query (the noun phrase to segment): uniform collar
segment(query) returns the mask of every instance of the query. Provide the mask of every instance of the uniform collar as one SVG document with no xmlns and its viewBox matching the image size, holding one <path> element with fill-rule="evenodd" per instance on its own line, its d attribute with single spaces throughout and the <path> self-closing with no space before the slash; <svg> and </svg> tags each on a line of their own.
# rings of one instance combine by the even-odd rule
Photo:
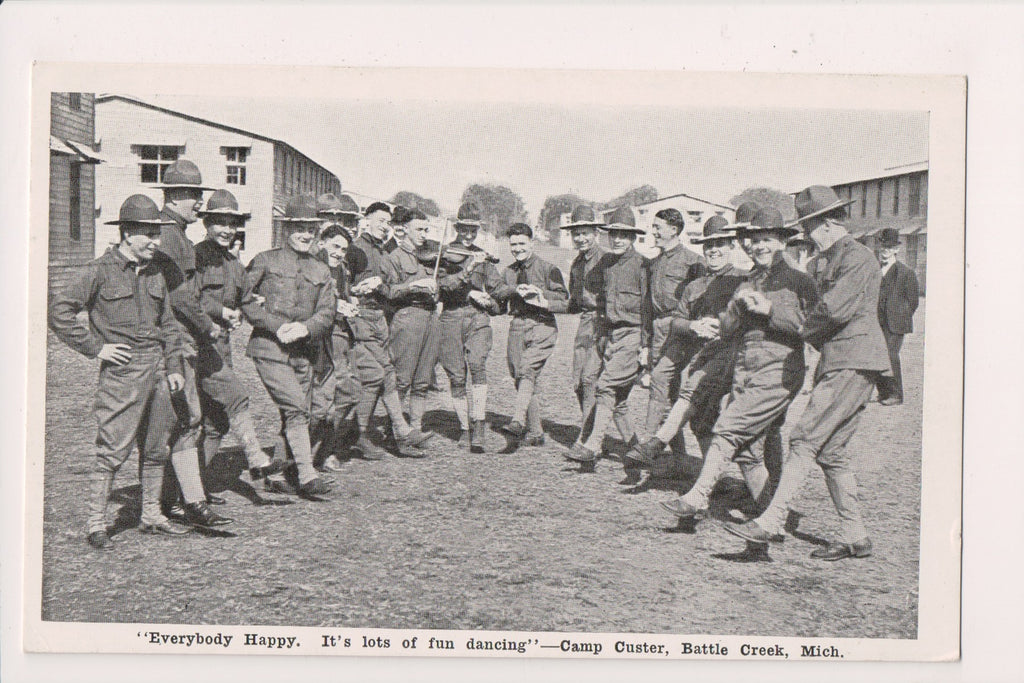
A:
<svg viewBox="0 0 1024 683">
<path fill-rule="evenodd" d="M 662 249 L 661 255 L 665 256 L 674 253 L 684 246 L 677 236 L 674 241 L 676 241 L 674 245 L 667 249 Z"/>
<path fill-rule="evenodd" d="M 183 230 L 187 227 L 188 223 L 178 214 L 169 207 L 165 205 L 162 209 L 160 213 L 161 216 L 174 221 L 177 226 Z"/>
<path fill-rule="evenodd" d="M 822 254 L 830 257 L 842 251 L 846 250 L 853 241 L 852 235 L 846 234 L 841 237 L 837 240 L 827 249 L 822 252 Z"/>
<path fill-rule="evenodd" d="M 221 245 L 213 239 L 205 238 L 201 243 L 207 243 L 219 253 L 223 258 L 230 259 L 238 258 L 230 251 L 230 249 Z"/>
<path fill-rule="evenodd" d="M 530 267 L 538 258 L 536 253 L 532 253 L 528 258 L 522 261 L 514 261 L 514 264 L 517 268 L 522 269 Z"/>
</svg>

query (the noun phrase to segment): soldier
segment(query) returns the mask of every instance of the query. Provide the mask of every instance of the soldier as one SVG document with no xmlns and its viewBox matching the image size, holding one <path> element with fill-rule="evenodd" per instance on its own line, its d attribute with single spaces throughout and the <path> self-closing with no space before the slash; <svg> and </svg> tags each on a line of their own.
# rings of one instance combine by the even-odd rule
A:
<svg viewBox="0 0 1024 683">
<path fill-rule="evenodd" d="M 322 471 L 338 471 L 342 467 L 336 456 L 340 449 L 349 447 L 358 438 L 358 427 L 355 420 L 355 410 L 360 394 L 360 386 L 351 365 L 352 334 L 348 321 L 358 314 L 358 307 L 353 303 L 350 293 L 351 285 L 344 260 L 350 245 L 351 227 L 346 228 L 343 223 L 331 223 L 322 229 L 318 242 L 319 248 L 318 257 L 330 268 L 337 301 L 331 334 L 319 344 L 315 372 L 311 414 L 313 422 L 311 437 L 314 459 Z M 358 218 L 343 218 L 351 226 L 358 222 Z"/>
<path fill-rule="evenodd" d="M 440 333 L 437 312 L 437 281 L 434 276 L 432 262 L 429 268 L 420 259 L 430 226 L 424 213 L 418 210 L 395 206 L 392 216 L 392 224 L 402 229 L 398 247 L 384 259 L 384 280 L 387 285 L 389 302 L 394 313 L 389 324 L 390 330 L 389 348 L 396 375 L 396 387 L 400 401 L 409 400 L 409 425 L 415 432 L 422 432 L 422 419 L 434 369 L 440 353 Z"/>
<path fill-rule="evenodd" d="M 576 313 L 580 315 L 573 350 L 573 386 L 581 411 L 581 425 L 587 430 L 585 423 L 592 414 L 596 399 L 596 385 L 601 366 L 601 357 L 596 345 L 596 329 L 597 305 L 600 294 L 600 275 L 597 268 L 606 251 L 599 245 L 598 228 L 604 228 L 604 224 L 590 205 L 580 205 L 572 211 L 570 223 L 560 228 L 571 231 L 573 243 L 578 252 L 570 267 L 568 313 Z"/>
<path fill-rule="evenodd" d="M 320 341 L 314 366 L 314 383 L 311 407 L 311 440 L 314 462 L 321 471 L 337 471 L 342 468 L 335 454 L 351 445 L 359 435 L 355 419 L 355 407 L 360 397 L 360 387 L 351 363 L 352 334 L 348 321 L 358 310 L 351 297 L 351 282 L 344 259 L 358 229 L 360 215 L 358 206 L 350 196 L 343 194 L 339 197 L 328 193 L 317 198 L 318 217 L 325 219 L 317 243 L 317 257 L 330 268 L 334 284 L 337 303 L 331 334 Z"/>
<path fill-rule="evenodd" d="M 652 228 L 657 245 L 662 250 L 650 263 L 650 281 L 652 324 L 651 346 L 649 351 L 650 375 L 649 400 L 646 421 L 647 435 L 653 434 L 666 416 L 670 405 L 678 398 L 681 372 L 686 366 L 697 347 L 669 334 L 684 288 L 703 273 L 702 259 L 681 243 L 679 238 L 685 226 L 683 216 L 677 209 L 669 208 L 657 212 L 652 222 Z M 677 453 L 686 452 L 681 433 L 674 439 L 673 451 Z"/>
<path fill-rule="evenodd" d="M 730 460 L 736 458 L 752 498 L 763 506 L 769 477 L 761 452 L 742 448 L 760 437 L 780 421 L 802 385 L 805 371 L 802 340 L 799 333 L 805 314 L 818 302 L 816 288 L 810 277 L 790 266 L 783 254 L 786 239 L 796 233 L 796 228 L 786 227 L 780 211 L 769 207 L 760 210 L 740 235 L 750 241 L 750 252 L 756 265 L 719 317 L 721 338 L 739 335 L 741 340 L 735 362 L 730 400 L 715 422 L 712 438 L 698 479 L 687 493 L 663 507 L 681 518 L 692 519 L 707 507 L 709 495 Z M 772 301 L 771 312 L 765 311 L 761 301 Z"/>
<path fill-rule="evenodd" d="M 199 468 L 202 463 L 198 451 L 199 431 L 202 416 L 195 373 L 195 366 L 199 342 L 217 341 L 223 331 L 203 309 L 196 280 L 196 264 L 195 247 L 186 234 L 187 226 L 197 221 L 204 191 L 213 191 L 210 187 L 203 186 L 199 169 L 191 161 L 180 159 L 166 167 L 160 187 L 164 191 L 164 205 L 159 215 L 168 223 L 162 227 L 160 245 L 153 262 L 162 270 L 170 292 L 172 309 L 183 330 L 184 360 L 183 366 L 185 383 L 182 392 L 172 397 L 179 424 L 172 434 L 172 454 L 181 452 L 181 459 L 195 459 Z M 167 490 L 164 497 L 167 514 L 180 518 L 183 513 L 174 502 L 175 492 Z M 224 504 L 226 499 L 206 493 L 206 501 L 211 504 Z"/>
<path fill-rule="evenodd" d="M 486 448 L 486 406 L 488 391 L 486 364 L 492 344 L 491 316 L 502 312 L 498 301 L 506 301 L 511 292 L 487 253 L 474 243 L 482 224 L 479 208 L 474 203 L 464 203 L 459 209 L 455 224 L 456 238 L 452 246 L 474 255 L 455 254 L 456 249 L 447 248 L 440 262 L 439 295 L 442 306 L 440 317 L 440 361 L 448 377 L 453 407 L 460 429 L 472 452 L 484 452 Z M 467 378 L 470 388 L 467 392 Z"/>
<path fill-rule="evenodd" d="M 508 229 L 509 248 L 515 261 L 504 271 L 503 277 L 508 288 L 508 310 L 512 318 L 509 328 L 507 346 L 508 367 L 517 388 L 512 420 L 502 428 L 519 445 L 525 438 L 528 443 L 542 443 L 543 431 L 540 409 L 535 391 L 538 378 L 554 348 L 557 338 L 557 327 L 553 313 L 566 312 L 568 304 L 568 292 L 559 269 L 536 255 L 532 229 L 524 223 L 514 223 Z"/>
<path fill-rule="evenodd" d="M 142 503 L 140 531 L 176 535 L 189 531 L 167 520 L 160 510 L 160 489 L 167 470 L 169 430 L 175 419 L 168 392 L 181 390 L 183 383 L 180 336 L 170 306 L 168 292 L 162 273 L 152 263 L 164 222 L 158 215 L 157 205 L 145 195 L 132 195 L 122 204 L 116 224 L 120 229 L 121 243 L 84 267 L 50 304 L 49 323 L 54 333 L 70 347 L 87 357 L 101 359 L 98 388 L 93 410 L 98 425 L 95 462 L 89 476 L 87 540 L 92 547 L 107 551 L 113 547 L 106 528 L 108 503 L 114 477 L 131 452 L 133 443 L 138 443 Z M 173 464 L 181 473 L 181 486 L 188 502 L 206 506 L 194 459 L 190 468 L 179 456 Z M 84 310 L 88 316 L 88 327 L 78 322 L 76 315 Z"/>
<path fill-rule="evenodd" d="M 252 299 L 253 294 L 244 268 L 229 248 L 238 230 L 244 226 L 251 214 L 240 211 L 236 198 L 227 190 L 218 190 L 210 196 L 205 211 L 199 212 L 207 232 L 207 237 L 196 246 L 196 278 L 203 309 L 223 330 L 215 341 L 200 339 L 196 361 L 196 374 L 203 417 L 202 452 L 207 468 L 218 451 L 223 438 L 231 428 L 240 437 L 253 481 L 282 470 L 283 460 L 271 462 L 261 447 L 249 407 L 249 396 L 234 370 L 231 352 L 230 332 L 241 326 L 241 307 Z"/>
<path fill-rule="evenodd" d="M 307 497 L 323 495 L 330 491 L 330 486 L 318 476 L 312 462 L 310 423 L 314 360 L 318 341 L 330 333 L 337 307 L 329 267 L 309 254 L 320 222 L 316 215 L 316 203 L 312 195 L 297 195 L 289 201 L 283 218 L 284 240 L 282 247 L 257 254 L 248 266 L 248 277 L 254 292 L 262 297 L 243 304 L 243 312 L 253 327 L 246 354 L 253 360 L 257 373 L 271 398 L 279 408 L 281 419 L 281 434 L 294 461 L 300 495 Z M 269 492 L 295 494 L 296 490 L 278 473 L 267 478 L 266 487 Z"/>
<path fill-rule="evenodd" d="M 385 241 L 392 210 L 384 202 L 374 202 L 365 210 L 364 231 L 357 237 L 346 255 L 346 263 L 354 284 L 351 293 L 359 299 L 359 314 L 348 321 L 353 333 L 354 345 L 352 357 L 361 386 L 360 398 L 356 411 L 360 433 L 356 446 L 365 459 L 380 460 L 385 452 L 371 441 L 369 431 L 370 422 L 379 401 L 383 402 L 391 422 L 391 427 L 400 456 L 421 457 L 417 450 L 431 435 L 411 428 L 402 413 L 401 401 L 397 392 L 396 374 L 388 349 L 390 335 L 387 317 L 390 311 L 389 300 L 389 286 L 384 277 L 390 268 L 386 263 Z"/>
<path fill-rule="evenodd" d="M 809 401 L 790 436 L 790 446 L 779 485 L 767 509 L 758 518 L 743 524 L 726 524 L 726 530 L 764 549 L 776 534 L 781 534 L 791 501 L 799 491 L 813 461 L 822 468 L 826 483 L 841 522 L 840 539 L 812 552 L 811 557 L 828 561 L 869 556 L 873 549 L 860 513 L 856 480 L 847 448 L 880 373 L 890 372 L 886 343 L 878 322 L 877 304 L 881 278 L 878 262 L 870 250 L 853 239 L 844 225 L 850 200 L 842 201 L 829 186 L 810 186 L 798 194 L 794 200 L 803 230 L 816 244 L 821 252 L 809 269 L 820 289 L 821 301 L 809 311 L 799 334 L 821 352 Z M 756 295 L 749 306 L 760 315 L 776 316 L 777 301 Z"/>
<path fill-rule="evenodd" d="M 609 421 L 613 418 L 623 440 L 631 448 L 637 438 L 627 415 L 627 401 L 649 347 L 651 318 L 649 291 L 649 273 L 647 261 L 633 248 L 638 235 L 646 231 L 636 226 L 633 208 L 626 206 L 616 209 L 609 219 L 609 253 L 604 256 L 598 268 L 601 287 L 598 302 L 598 347 L 602 355 L 602 366 L 596 388 L 596 400 L 590 434 L 581 429 L 578 441 L 563 455 L 589 468 L 596 462 Z"/>
<path fill-rule="evenodd" d="M 641 466 L 655 466 L 658 456 L 667 444 L 679 438 L 681 427 L 692 420 L 702 451 L 706 453 L 711 438 L 710 429 L 717 417 L 719 404 L 731 385 L 737 343 L 735 338 L 722 339 L 719 335 L 718 315 L 724 311 L 736 290 L 749 273 L 733 267 L 732 258 L 736 242 L 736 231 L 723 216 L 713 216 L 704 223 L 702 236 L 691 239 L 692 243 L 702 245 L 706 266 L 705 273 L 687 285 L 680 296 L 668 333 L 669 342 L 685 349 L 682 355 L 693 356 L 683 373 L 679 395 L 665 419 L 646 443 L 627 452 L 623 460 L 627 476 L 624 484 L 639 483 Z"/>
</svg>

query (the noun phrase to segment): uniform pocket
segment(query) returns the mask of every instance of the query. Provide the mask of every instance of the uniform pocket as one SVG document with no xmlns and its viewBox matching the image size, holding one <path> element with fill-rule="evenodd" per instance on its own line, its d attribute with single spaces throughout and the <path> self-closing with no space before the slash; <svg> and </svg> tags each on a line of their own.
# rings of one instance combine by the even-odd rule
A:
<svg viewBox="0 0 1024 683">
<path fill-rule="evenodd" d="M 137 309 L 133 297 L 134 293 L 131 287 L 126 283 L 108 284 L 101 287 L 98 296 L 106 316 L 113 324 L 134 324 L 136 320 Z"/>
</svg>

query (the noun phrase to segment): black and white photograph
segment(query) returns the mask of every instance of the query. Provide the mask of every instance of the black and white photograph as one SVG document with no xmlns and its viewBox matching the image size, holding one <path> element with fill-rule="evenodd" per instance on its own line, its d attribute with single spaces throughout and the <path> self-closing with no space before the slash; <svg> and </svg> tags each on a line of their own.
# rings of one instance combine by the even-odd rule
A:
<svg viewBox="0 0 1024 683">
<path fill-rule="evenodd" d="M 31 429 L 27 560 L 39 569 L 26 583 L 27 649 L 39 651 L 738 659 L 955 659 L 958 653 L 960 416 L 958 359 L 962 356 L 964 82 L 953 78 L 644 74 L 494 71 L 295 69 L 207 69 L 212 88 L 182 88 L 202 70 L 192 67 L 108 67 L 94 71 L 37 64 L 33 141 L 34 196 L 32 274 L 45 289 L 32 305 L 38 432 Z M 46 637 L 78 625 L 81 641 Z"/>
</svg>

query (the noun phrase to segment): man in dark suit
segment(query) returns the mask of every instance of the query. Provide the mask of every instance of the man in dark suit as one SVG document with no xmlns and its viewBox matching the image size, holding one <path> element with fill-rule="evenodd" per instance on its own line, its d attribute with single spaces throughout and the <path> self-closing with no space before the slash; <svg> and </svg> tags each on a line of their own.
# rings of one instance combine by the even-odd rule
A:
<svg viewBox="0 0 1024 683">
<path fill-rule="evenodd" d="M 904 336 L 913 331 L 912 320 L 919 303 L 919 284 L 914 270 L 897 259 L 899 248 L 899 231 L 893 228 L 885 228 L 879 233 L 877 253 L 882 275 L 878 305 L 878 318 L 886 341 L 893 375 L 880 378 L 878 385 L 880 405 L 889 406 L 902 404 L 904 397 L 900 357 L 900 351 Z"/>
</svg>

